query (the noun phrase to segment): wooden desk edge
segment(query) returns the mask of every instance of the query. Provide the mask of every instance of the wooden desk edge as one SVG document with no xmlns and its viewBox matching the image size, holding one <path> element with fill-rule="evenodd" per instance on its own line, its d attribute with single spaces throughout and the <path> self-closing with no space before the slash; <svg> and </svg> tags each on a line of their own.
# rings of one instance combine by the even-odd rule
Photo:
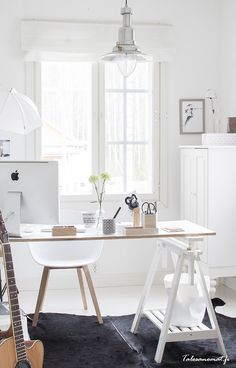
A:
<svg viewBox="0 0 236 368">
<path fill-rule="evenodd" d="M 206 232 L 198 232 L 200 233 L 192 232 L 175 232 L 177 233 L 172 232 L 151 234 L 147 234 L 125 235 L 119 234 L 109 235 L 99 234 L 80 236 L 79 235 L 75 236 L 67 236 L 33 237 L 9 238 L 9 242 L 13 243 L 24 242 L 32 242 L 55 241 L 73 241 L 78 240 L 76 241 L 109 240 L 117 240 L 122 239 L 126 240 L 133 239 L 145 239 L 172 238 L 177 237 L 175 238 L 202 237 L 216 235 L 216 232 L 212 231 Z"/>
</svg>

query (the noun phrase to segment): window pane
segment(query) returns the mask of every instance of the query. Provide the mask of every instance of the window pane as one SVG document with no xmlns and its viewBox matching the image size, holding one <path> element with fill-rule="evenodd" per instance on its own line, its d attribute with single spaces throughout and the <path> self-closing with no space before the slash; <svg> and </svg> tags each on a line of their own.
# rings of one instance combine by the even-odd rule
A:
<svg viewBox="0 0 236 368">
<path fill-rule="evenodd" d="M 141 63 L 137 63 L 136 67 L 134 71 L 127 79 L 127 88 L 130 89 L 146 89 L 146 90 L 150 88 L 150 76 L 152 68 L 152 63 L 148 62 L 145 62 Z"/>
<path fill-rule="evenodd" d="M 42 62 L 42 118 L 43 122 L 42 135 L 42 159 L 59 160 L 61 194 L 91 194 L 91 186 L 88 182 L 88 178 L 92 171 L 92 136 L 91 132 L 92 120 L 92 63 L 78 62 Z"/>
<path fill-rule="evenodd" d="M 107 159 L 106 160 L 106 169 L 111 175 L 111 181 L 110 181 L 106 191 L 111 194 L 114 193 L 119 193 L 123 192 L 124 184 L 124 162 L 123 149 L 123 145 L 117 144 L 107 144 L 105 154 Z"/>
<path fill-rule="evenodd" d="M 151 101 L 149 93 L 128 93 L 127 96 L 127 140 L 130 141 L 132 140 L 137 141 L 147 141 L 151 137 L 152 123 L 151 110 L 150 105 L 151 107 Z"/>
<path fill-rule="evenodd" d="M 135 189 L 139 193 L 148 193 L 152 192 L 152 163 L 150 145 L 128 145 L 127 150 L 127 191 L 129 192 Z"/>
<path fill-rule="evenodd" d="M 135 190 L 139 193 L 152 193 L 154 185 L 153 168 L 153 151 L 152 147 L 153 133 L 153 110 L 152 105 L 153 96 L 152 89 L 153 67 L 151 63 L 139 63 L 132 75 L 127 78 L 122 77 L 123 84 L 114 83 L 110 83 L 108 89 L 106 82 L 105 117 L 105 143 L 106 147 L 105 158 L 105 169 L 110 172 L 113 178 L 113 185 L 106 190 L 110 193 L 120 193 Z M 121 75 L 118 68 L 106 68 L 104 72 L 109 74 L 109 80 L 120 80 Z M 117 165 L 117 158 L 114 157 L 114 152 L 120 158 Z M 118 85 L 120 89 L 113 87 Z M 119 171 L 117 175 L 117 167 L 119 167 Z"/>
<path fill-rule="evenodd" d="M 123 88 L 123 78 L 120 72 L 116 63 L 106 63 L 104 64 L 105 70 L 105 88 L 108 89 L 119 89 Z"/>
<path fill-rule="evenodd" d="M 119 93 L 106 93 L 106 98 L 105 103 L 106 107 L 105 122 L 106 140 L 109 141 L 115 141 L 122 140 L 123 138 L 124 113 L 123 110 L 123 94 Z"/>
</svg>

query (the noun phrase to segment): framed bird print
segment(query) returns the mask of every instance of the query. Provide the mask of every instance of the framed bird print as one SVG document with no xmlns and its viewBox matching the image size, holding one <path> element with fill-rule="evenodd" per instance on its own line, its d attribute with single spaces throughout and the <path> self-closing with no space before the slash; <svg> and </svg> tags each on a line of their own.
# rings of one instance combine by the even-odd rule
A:
<svg viewBox="0 0 236 368">
<path fill-rule="evenodd" d="M 205 132 L 205 100 L 203 99 L 180 99 L 179 103 L 180 123 L 180 134 L 201 134 Z"/>
</svg>

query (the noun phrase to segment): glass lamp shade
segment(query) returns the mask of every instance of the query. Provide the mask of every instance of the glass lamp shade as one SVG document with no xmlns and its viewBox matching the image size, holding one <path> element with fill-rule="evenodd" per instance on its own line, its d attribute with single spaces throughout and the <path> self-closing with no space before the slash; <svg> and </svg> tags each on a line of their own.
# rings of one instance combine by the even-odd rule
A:
<svg viewBox="0 0 236 368">
<path fill-rule="evenodd" d="M 124 77 L 129 77 L 134 71 L 136 67 L 137 61 L 136 59 L 127 55 L 127 56 L 122 57 L 117 59 L 116 63 L 121 73 Z"/>
<path fill-rule="evenodd" d="M 105 62 L 115 62 L 117 65 L 121 73 L 124 77 L 129 77 L 134 71 L 138 62 L 146 62 L 151 61 L 151 58 L 146 55 L 145 55 L 140 52 L 133 52 L 129 53 L 129 52 L 124 53 L 120 52 L 121 53 L 115 52 L 113 51 L 112 53 L 104 55 L 101 59 Z"/>
</svg>

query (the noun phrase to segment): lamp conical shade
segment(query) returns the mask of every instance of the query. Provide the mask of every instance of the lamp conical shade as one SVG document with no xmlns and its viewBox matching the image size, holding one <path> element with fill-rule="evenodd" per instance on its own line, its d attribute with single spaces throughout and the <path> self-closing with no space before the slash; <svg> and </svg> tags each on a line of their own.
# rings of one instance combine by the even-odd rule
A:
<svg viewBox="0 0 236 368">
<path fill-rule="evenodd" d="M 30 98 L 18 92 L 12 88 L 10 91 L 0 90 L 0 130 L 11 132 L 18 134 L 27 134 L 33 130 L 41 126 L 41 119 L 38 111 L 36 106 Z"/>
</svg>

